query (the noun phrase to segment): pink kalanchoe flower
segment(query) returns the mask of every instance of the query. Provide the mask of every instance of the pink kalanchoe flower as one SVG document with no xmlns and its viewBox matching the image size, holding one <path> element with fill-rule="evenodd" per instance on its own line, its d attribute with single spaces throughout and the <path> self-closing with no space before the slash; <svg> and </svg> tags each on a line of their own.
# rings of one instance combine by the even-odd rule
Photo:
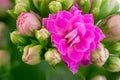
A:
<svg viewBox="0 0 120 80">
<path fill-rule="evenodd" d="M 79 65 L 83 65 L 86 66 L 90 64 L 90 57 L 91 51 L 95 50 L 98 46 L 98 43 L 105 37 L 102 31 L 96 26 L 94 26 L 94 20 L 92 14 L 87 14 L 83 15 L 80 10 L 73 6 L 70 11 L 61 11 L 56 14 L 50 14 L 48 18 L 44 18 L 43 20 L 43 24 L 46 28 L 51 34 L 51 39 L 55 46 L 59 51 L 61 55 L 63 60 L 67 65 L 70 70 L 74 73 L 76 73 L 78 71 L 78 67 Z"/>
<path fill-rule="evenodd" d="M 27 36 L 33 36 L 34 35 L 34 31 L 40 29 L 41 25 L 40 18 L 40 16 L 39 16 L 35 13 L 31 11 L 32 12 L 24 12 L 20 14 L 17 20 L 17 25 L 16 25 L 18 30 L 20 33 L 21 34 Z"/>
</svg>

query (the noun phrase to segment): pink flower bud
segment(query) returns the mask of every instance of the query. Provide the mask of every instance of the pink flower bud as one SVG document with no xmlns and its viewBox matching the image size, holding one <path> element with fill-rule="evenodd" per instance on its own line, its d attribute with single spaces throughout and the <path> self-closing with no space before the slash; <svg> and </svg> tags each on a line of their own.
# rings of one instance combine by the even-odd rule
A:
<svg viewBox="0 0 120 80">
<path fill-rule="evenodd" d="M 100 27 L 101 27 L 106 36 L 107 37 L 103 40 L 109 42 L 113 41 L 117 41 L 120 40 L 120 15 L 113 15 L 111 16 L 110 16 L 105 19 L 100 23 Z"/>
<path fill-rule="evenodd" d="M 48 63 L 49 65 L 53 65 L 53 66 L 59 63 L 60 63 L 61 59 L 60 53 L 59 53 L 57 49 L 49 49 L 45 54 L 45 59 Z"/>
<path fill-rule="evenodd" d="M 108 58 L 109 57 L 109 53 L 107 49 L 105 48 L 104 47 L 101 43 L 100 43 L 98 48 L 94 50 L 91 54 L 91 62 L 94 64 L 98 66 L 100 66 L 104 65 L 104 64 Z"/>
<path fill-rule="evenodd" d="M 17 20 L 17 28 L 20 33 L 21 34 L 27 36 L 33 36 L 34 35 L 34 31 L 37 30 L 39 30 L 41 26 L 40 17 L 38 15 L 31 11 L 32 12 L 25 12 L 21 13 Z"/>
<path fill-rule="evenodd" d="M 36 65 L 40 63 L 41 61 L 41 57 L 40 57 L 42 46 L 40 45 L 33 45 L 35 46 L 31 45 L 29 45 L 25 47 L 24 50 L 22 58 L 23 62 L 25 62 L 27 64 L 32 65 Z"/>
</svg>

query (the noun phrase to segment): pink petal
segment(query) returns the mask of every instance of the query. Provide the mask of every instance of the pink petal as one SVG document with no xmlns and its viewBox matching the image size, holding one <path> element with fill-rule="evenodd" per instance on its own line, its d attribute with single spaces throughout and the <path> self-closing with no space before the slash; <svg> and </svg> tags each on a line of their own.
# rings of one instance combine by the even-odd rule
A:
<svg viewBox="0 0 120 80">
<path fill-rule="evenodd" d="M 62 38 L 63 37 L 61 37 L 57 35 L 52 35 L 51 37 L 51 41 L 53 41 L 57 48 L 58 46 L 59 48 L 59 43 Z"/>
<path fill-rule="evenodd" d="M 46 27 L 48 31 L 52 34 L 56 33 L 56 31 L 54 27 L 54 20 L 48 20 L 47 23 L 47 27 Z"/>
<path fill-rule="evenodd" d="M 93 24 L 89 23 L 85 23 L 85 25 L 86 29 L 90 29 L 88 30 L 94 31 L 95 30 L 95 26 Z"/>
<path fill-rule="evenodd" d="M 43 18 L 42 23 L 43 26 L 46 27 L 47 27 L 47 21 L 48 19 L 47 18 Z"/>
<path fill-rule="evenodd" d="M 93 41 L 95 37 L 94 32 L 93 32 L 90 30 L 86 30 L 86 33 L 84 37 L 86 37 L 84 38 L 90 42 L 92 42 Z"/>
<path fill-rule="evenodd" d="M 72 26 L 76 29 L 78 29 L 78 33 L 80 37 L 81 35 L 81 37 L 85 35 L 86 31 L 86 29 L 83 23 L 77 22 Z"/>
<path fill-rule="evenodd" d="M 81 61 L 80 65 L 87 66 L 90 64 L 90 52 L 85 52 L 82 60 Z"/>
<path fill-rule="evenodd" d="M 61 17 L 65 18 L 69 20 L 72 16 L 72 14 L 71 13 L 67 11 L 63 11 L 61 14 Z"/>
<path fill-rule="evenodd" d="M 72 23 L 73 24 L 78 22 L 83 23 L 82 16 L 78 15 L 74 16 L 70 19 L 71 24 Z"/>
<path fill-rule="evenodd" d="M 79 64 L 77 63 L 76 63 L 70 59 L 66 56 L 62 56 L 63 61 L 65 62 L 67 66 L 74 75 L 78 70 L 78 68 Z"/>
<path fill-rule="evenodd" d="M 101 34 L 101 39 L 100 40 L 104 38 L 105 38 L 105 36 L 102 31 L 99 27 L 95 27 L 96 32 L 99 32 L 100 36 Z"/>
<path fill-rule="evenodd" d="M 80 37 L 78 35 L 77 37 L 73 39 L 70 45 L 70 47 L 71 47 L 80 42 Z"/>
<path fill-rule="evenodd" d="M 90 23 L 94 24 L 94 19 L 92 14 L 85 14 L 83 19 L 84 19 L 85 24 L 86 23 Z"/>
<path fill-rule="evenodd" d="M 64 34 L 71 30 L 72 28 L 72 26 L 70 22 L 66 19 L 59 16 L 59 18 L 58 16 L 56 20 L 55 21 L 55 27 L 56 31 L 60 34 Z"/>
<path fill-rule="evenodd" d="M 78 67 L 79 65 L 74 63 L 72 64 L 70 64 L 69 68 L 72 73 L 74 74 L 78 72 Z"/>
<path fill-rule="evenodd" d="M 72 31 L 65 36 L 65 39 L 69 40 L 67 42 L 67 43 L 71 42 L 77 35 L 77 30 L 74 30 Z"/>
<path fill-rule="evenodd" d="M 92 51 L 96 49 L 96 45 L 94 41 L 90 43 L 90 51 Z"/>
<path fill-rule="evenodd" d="M 70 9 L 70 11 L 73 15 L 75 11 L 79 9 L 78 8 L 74 6 Z"/>
<path fill-rule="evenodd" d="M 83 55 L 83 53 L 79 52 L 78 52 L 71 47 L 72 48 L 68 48 L 67 54 L 70 59 L 77 63 L 78 62 L 82 59 Z"/>
<path fill-rule="evenodd" d="M 59 49 L 58 47 L 59 52 L 63 55 L 66 55 L 68 47 L 67 42 L 65 39 L 61 39 L 59 43 Z"/>
<path fill-rule="evenodd" d="M 49 14 L 49 18 L 47 19 L 56 19 L 57 15 L 58 14 Z"/>
<path fill-rule="evenodd" d="M 94 30 L 95 37 L 94 41 L 97 42 L 99 42 L 101 40 L 101 36 L 99 32 L 95 31 Z"/>
<path fill-rule="evenodd" d="M 74 47 L 77 52 L 84 52 L 88 50 L 90 46 L 90 42 L 85 40 L 81 40 L 80 43 L 76 44 L 75 47 Z"/>
</svg>

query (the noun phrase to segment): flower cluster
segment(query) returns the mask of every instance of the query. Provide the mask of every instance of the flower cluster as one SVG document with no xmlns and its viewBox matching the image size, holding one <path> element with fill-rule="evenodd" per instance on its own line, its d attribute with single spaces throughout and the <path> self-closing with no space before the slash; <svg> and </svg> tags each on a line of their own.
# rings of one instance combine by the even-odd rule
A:
<svg viewBox="0 0 120 80">
<path fill-rule="evenodd" d="M 118 23 L 120 22 L 120 15 L 110 15 L 117 13 L 119 5 L 118 4 L 117 0 L 30 0 L 30 2 L 25 0 L 16 0 L 16 4 L 14 8 L 14 9 L 7 11 L 15 18 L 17 18 L 16 22 L 16 26 L 17 30 L 13 31 L 11 34 L 11 39 L 14 44 L 16 44 L 20 51 L 23 52 L 22 60 L 26 63 L 31 65 L 35 65 L 39 63 L 42 59 L 49 63 L 49 65 L 56 66 L 54 65 L 58 64 L 62 59 L 64 62 L 73 74 L 74 74 L 78 71 L 78 67 L 81 66 L 87 66 L 90 64 L 94 64 L 98 66 L 103 66 L 108 69 L 107 70 L 111 71 L 110 69 L 113 68 L 112 72 L 120 71 L 117 67 L 120 61 L 118 57 L 120 55 L 118 54 L 117 54 L 117 58 L 114 58 L 109 57 L 109 53 L 112 53 L 111 49 L 112 50 L 116 52 L 116 53 L 120 50 L 118 46 L 119 44 L 114 44 L 115 42 L 120 40 L 119 37 L 119 27 Z M 107 65 L 107 63 L 111 63 L 111 65 Z M 110 45 L 114 45 L 115 46 L 111 47 L 110 46 Z M 110 66 L 114 64 L 115 67 Z M 110 6 L 112 2 L 113 4 L 114 5 Z M 116 59 L 119 61 L 115 62 Z M 112 42 L 108 44 L 107 42 Z M 116 45 L 117 45 L 117 49 L 116 50 Z"/>
</svg>

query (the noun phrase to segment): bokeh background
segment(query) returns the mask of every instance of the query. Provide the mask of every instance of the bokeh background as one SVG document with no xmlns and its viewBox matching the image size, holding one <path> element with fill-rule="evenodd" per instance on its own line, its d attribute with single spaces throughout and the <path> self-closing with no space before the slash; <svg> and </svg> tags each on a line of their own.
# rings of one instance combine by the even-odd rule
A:
<svg viewBox="0 0 120 80">
<path fill-rule="evenodd" d="M 10 37 L 10 32 L 14 31 L 16 28 L 16 20 L 7 13 L 7 10 L 12 8 L 14 5 L 14 0 L 11 0 L 8 4 L 4 4 L 4 1 L 8 1 L 6 0 L 0 0 L 0 51 L 2 50 L 6 51 L 6 52 L 10 59 L 9 60 L 9 64 L 4 64 L 6 65 L 1 66 L 2 64 L 0 61 L 0 80 L 120 80 L 120 72 L 113 73 L 106 70 L 102 67 L 98 67 L 93 65 L 91 65 L 87 67 L 82 67 L 84 66 L 79 67 L 79 72 L 73 75 L 68 69 L 63 62 L 54 67 L 49 66 L 45 61 L 43 61 L 39 64 L 34 66 L 28 65 L 23 62 L 22 61 L 21 59 L 22 55 L 19 51 L 17 47 L 11 42 Z M 100 79 L 96 78 L 94 77 L 98 76 L 103 77 Z M 4 58 L 6 59 L 5 55 Z M 2 59 L 1 57 L 0 60 Z M 106 79 L 103 78 L 105 77 Z"/>
</svg>

